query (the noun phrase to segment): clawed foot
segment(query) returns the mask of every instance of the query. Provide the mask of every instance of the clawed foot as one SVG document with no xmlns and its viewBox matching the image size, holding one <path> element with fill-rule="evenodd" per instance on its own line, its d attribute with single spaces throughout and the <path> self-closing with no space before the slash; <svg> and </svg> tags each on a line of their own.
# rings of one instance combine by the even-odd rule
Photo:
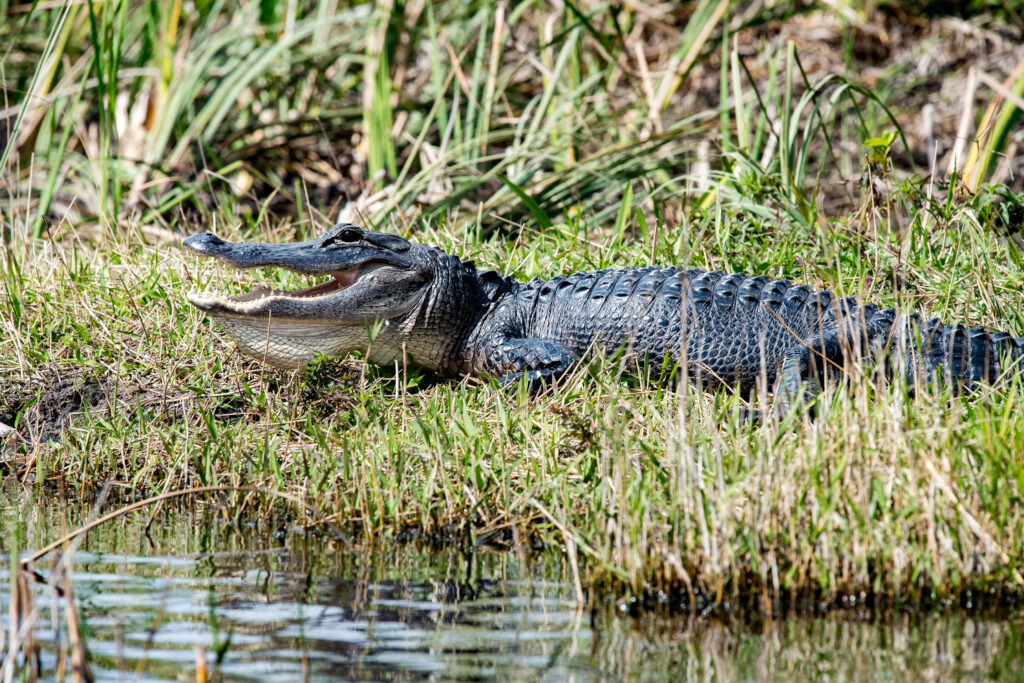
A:
<svg viewBox="0 0 1024 683">
<path fill-rule="evenodd" d="M 505 394 L 512 398 L 518 394 L 520 386 L 525 384 L 527 393 L 531 396 L 537 395 L 555 383 L 557 376 L 549 372 L 535 370 L 515 373 L 503 377 L 498 380 L 499 385 Z"/>
</svg>

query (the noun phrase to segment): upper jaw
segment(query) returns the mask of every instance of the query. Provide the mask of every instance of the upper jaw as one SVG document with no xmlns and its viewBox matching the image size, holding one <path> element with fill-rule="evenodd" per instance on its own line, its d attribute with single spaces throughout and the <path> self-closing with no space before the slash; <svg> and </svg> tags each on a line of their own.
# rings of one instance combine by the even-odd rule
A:
<svg viewBox="0 0 1024 683">
<path fill-rule="evenodd" d="M 404 254 L 363 243 L 341 244 L 325 244 L 322 238 L 301 242 L 288 243 L 228 242 L 210 232 L 190 236 L 183 241 L 183 247 L 199 255 L 216 258 L 233 267 L 243 269 L 267 266 L 279 267 L 305 274 L 318 275 L 348 271 L 372 262 L 384 263 L 400 268 L 412 268 L 414 263 Z"/>
<path fill-rule="evenodd" d="M 337 324 L 398 315 L 409 308 L 430 276 L 422 267 L 414 267 L 411 256 L 365 243 L 323 245 L 322 238 L 307 242 L 276 244 L 227 242 L 209 232 L 185 238 L 183 246 L 194 253 L 215 258 L 237 268 L 272 266 L 308 274 L 333 276 L 328 281 L 305 289 L 286 291 L 257 287 L 245 294 L 229 296 L 208 292 L 189 292 L 186 297 L 194 306 L 212 316 L 245 319 L 299 320 L 312 323 Z"/>
</svg>

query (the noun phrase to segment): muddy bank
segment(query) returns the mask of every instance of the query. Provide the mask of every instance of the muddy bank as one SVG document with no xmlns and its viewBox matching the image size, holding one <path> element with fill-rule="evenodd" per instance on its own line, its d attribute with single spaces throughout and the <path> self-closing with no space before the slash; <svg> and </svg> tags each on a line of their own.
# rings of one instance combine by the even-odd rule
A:
<svg viewBox="0 0 1024 683">
<path fill-rule="evenodd" d="M 170 423 L 188 419 L 197 422 L 207 412 L 218 422 L 250 422 L 259 419 L 261 413 L 244 387 L 257 382 L 262 373 L 255 365 L 252 374 L 242 373 L 236 377 L 218 378 L 213 391 L 189 389 L 186 382 L 153 374 L 124 375 L 83 367 L 79 368 L 47 364 L 39 368 L 29 378 L 10 378 L 0 382 L 0 423 L 12 428 L 9 441 L 32 444 L 59 441 L 67 431 L 74 428 L 86 413 L 106 417 L 120 413 L 146 411 Z M 295 389 L 295 399 L 303 404 L 303 409 L 327 415 L 350 406 L 352 399 L 346 390 L 360 380 L 360 370 L 355 364 L 325 363 L 306 371 L 293 387 L 289 374 L 271 374 L 262 376 L 268 393 Z"/>
<path fill-rule="evenodd" d="M 0 421 L 13 427 L 20 439 L 30 443 L 56 441 L 86 412 L 108 415 L 135 407 L 150 407 L 163 406 L 167 417 L 180 417 L 183 413 L 183 404 L 190 398 L 186 392 L 161 390 L 155 378 L 133 380 L 96 373 L 91 369 L 58 370 L 52 367 L 43 367 L 33 378 L 8 380 L 0 390 Z"/>
</svg>

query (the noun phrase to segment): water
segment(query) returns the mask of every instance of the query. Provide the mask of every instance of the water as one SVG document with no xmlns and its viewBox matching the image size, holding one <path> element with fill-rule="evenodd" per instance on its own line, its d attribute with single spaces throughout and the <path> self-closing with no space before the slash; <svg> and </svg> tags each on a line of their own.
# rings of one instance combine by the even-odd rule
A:
<svg viewBox="0 0 1024 683">
<path fill-rule="evenodd" d="M 74 591 L 96 680 L 195 680 L 198 652 L 211 672 L 226 681 L 484 679 L 556 681 L 659 680 L 887 680 L 1024 679 L 1024 614 L 997 620 L 955 612 L 868 618 L 837 615 L 826 618 L 795 618 L 763 623 L 649 615 L 638 619 L 620 615 L 613 605 L 592 612 L 577 610 L 566 566 L 555 553 L 537 557 L 509 552 L 430 551 L 407 544 L 389 552 L 355 553 L 269 523 L 238 527 L 224 521 L 224 512 L 209 508 L 200 512 L 163 513 L 146 537 L 144 514 L 118 519 L 91 533 L 73 557 Z M 40 547 L 83 520 L 88 508 L 9 493 L 0 497 L 1 554 L 7 567 L 16 528 L 24 545 Z M 50 595 L 38 586 L 35 600 L 43 609 L 35 631 L 43 646 L 43 677 L 54 678 L 57 652 Z M 0 611 L 6 619 L 10 600 L 9 574 L 0 571 Z M 67 641 L 62 609 L 59 636 Z"/>
</svg>

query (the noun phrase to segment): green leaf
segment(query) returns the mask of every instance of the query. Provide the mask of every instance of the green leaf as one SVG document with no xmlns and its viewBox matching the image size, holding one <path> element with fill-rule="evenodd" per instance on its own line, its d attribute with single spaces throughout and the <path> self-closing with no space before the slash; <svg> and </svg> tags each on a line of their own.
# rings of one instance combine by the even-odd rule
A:
<svg viewBox="0 0 1024 683">
<path fill-rule="evenodd" d="M 537 202 L 520 187 L 511 180 L 505 176 L 497 176 L 509 189 L 517 195 L 541 227 L 545 229 L 549 229 L 553 227 L 553 223 L 548 215 Z"/>
</svg>

